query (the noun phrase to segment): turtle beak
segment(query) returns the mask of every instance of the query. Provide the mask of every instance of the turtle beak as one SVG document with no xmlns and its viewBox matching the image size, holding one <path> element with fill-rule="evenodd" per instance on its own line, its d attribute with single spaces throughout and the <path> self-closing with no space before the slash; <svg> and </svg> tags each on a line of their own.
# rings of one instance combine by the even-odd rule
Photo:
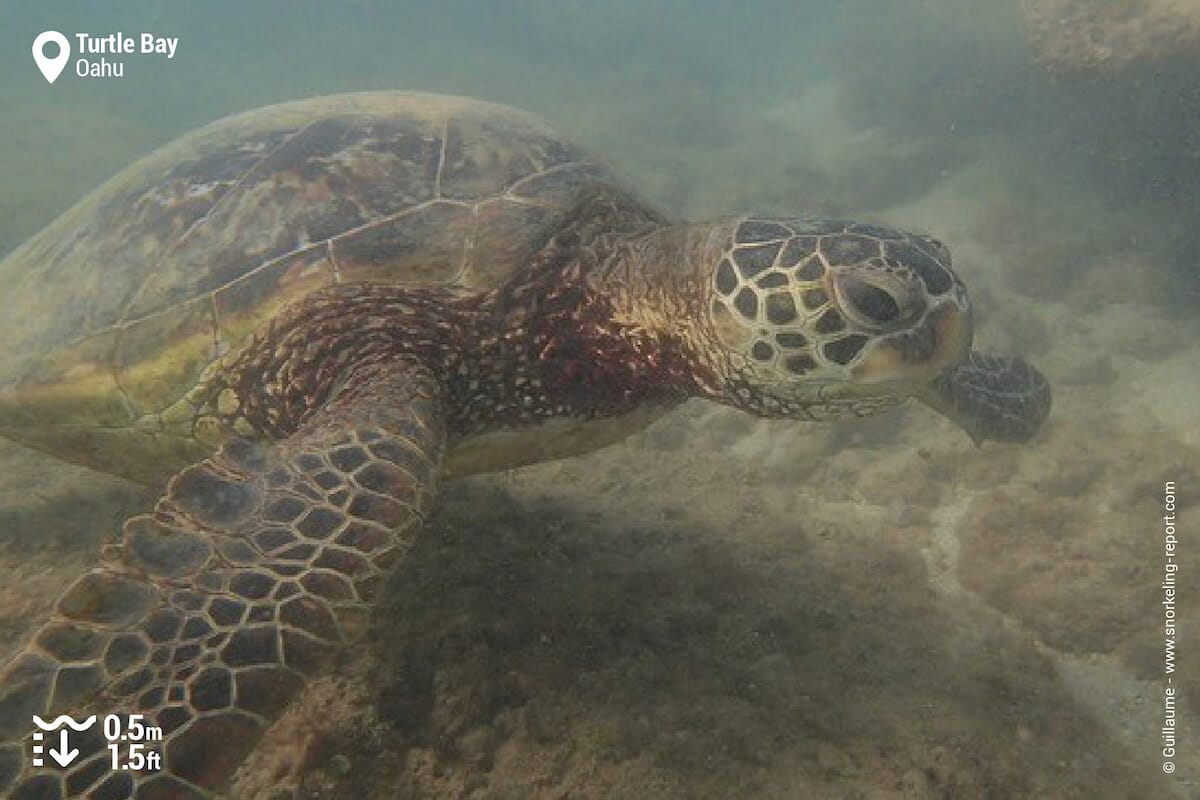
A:
<svg viewBox="0 0 1200 800">
<path fill-rule="evenodd" d="M 916 387 L 926 385 L 947 368 L 963 362 L 970 352 L 973 330 L 969 306 L 952 296 L 948 296 L 927 311 L 916 324 L 904 330 L 877 338 L 853 371 L 855 380 L 867 384 L 881 384 Z"/>
</svg>

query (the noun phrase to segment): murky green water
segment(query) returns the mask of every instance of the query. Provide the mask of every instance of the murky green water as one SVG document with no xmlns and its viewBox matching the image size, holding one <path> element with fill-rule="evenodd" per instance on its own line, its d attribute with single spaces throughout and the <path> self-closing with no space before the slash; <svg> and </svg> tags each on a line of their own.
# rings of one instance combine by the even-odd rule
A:
<svg viewBox="0 0 1200 800">
<path fill-rule="evenodd" d="M 879 417 L 822 424 L 764 420 L 695 399 L 629 440 L 588 456 L 447 484 L 426 535 L 392 571 L 369 637 L 289 706 L 228 789 L 231 797 L 906 797 L 1197 797 L 1195 648 L 1180 633 L 1177 672 L 1164 675 L 1164 578 L 1170 573 L 1181 631 L 1200 609 L 1193 557 L 1200 390 L 1196 187 L 1200 185 L 1200 48 L 1118 69 L 1073 73 L 1038 62 L 1017 2 L 523 2 L 121 4 L 65 3 L 6 10 L 0 55 L 0 254 L 12 251 L 106 178 L 174 137 L 228 114 L 286 100 L 367 89 L 410 89 L 472 96 L 533 111 L 627 178 L 648 201 L 679 220 L 747 213 L 849 217 L 931 233 L 947 243 L 973 299 L 977 348 L 1025 357 L 1048 375 L 1055 411 L 1034 442 L 976 448 L 951 423 L 916 405 Z M 54 601 L 131 515 L 150 509 L 158 493 L 5 443 L 0 448 L 0 645 L 15 654 L 51 615 Z M 77 51 L 51 86 L 34 66 L 29 44 L 44 29 L 74 34 L 177 37 L 174 55 L 87 53 L 88 64 L 121 78 L 80 78 Z M 0 746 L 28 733 L 31 688 L 0 697 Z M 1167 573 L 1163 519 L 1167 483 L 1176 483 L 1179 572 Z M 0 331 L 35 311 L 5 300 L 0 285 Z M 35 312 L 89 316 L 87 300 L 65 309 L 49 298 Z M 216 759 L 216 747 L 176 756 L 189 764 Z M 243 735 L 231 727 L 201 740 L 216 743 Z M 1171 745 L 1161 731 L 1169 715 L 1180 727 Z"/>
</svg>

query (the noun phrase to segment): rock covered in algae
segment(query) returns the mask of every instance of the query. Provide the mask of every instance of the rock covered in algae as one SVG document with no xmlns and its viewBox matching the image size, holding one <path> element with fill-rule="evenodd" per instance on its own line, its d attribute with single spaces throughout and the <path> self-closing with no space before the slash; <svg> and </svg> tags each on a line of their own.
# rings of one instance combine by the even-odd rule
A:
<svg viewBox="0 0 1200 800">
<path fill-rule="evenodd" d="M 1020 0 L 1021 12 L 1031 45 L 1038 60 L 1053 70 L 1065 73 L 1113 74 L 1140 65 L 1153 64 L 1181 57 L 1200 57 L 1200 0 Z"/>
</svg>

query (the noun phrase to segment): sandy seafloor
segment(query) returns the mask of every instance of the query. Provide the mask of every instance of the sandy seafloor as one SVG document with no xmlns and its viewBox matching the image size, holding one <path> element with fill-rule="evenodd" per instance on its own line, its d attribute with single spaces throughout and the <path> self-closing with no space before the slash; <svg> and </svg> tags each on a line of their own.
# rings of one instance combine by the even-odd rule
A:
<svg viewBox="0 0 1200 800">
<path fill-rule="evenodd" d="M 1046 430 L 1029 446 L 974 446 L 948 422 L 917 406 L 871 420 L 821 425 L 762 421 L 696 401 L 628 441 L 594 455 L 449 484 L 432 528 L 397 573 L 370 643 L 309 691 L 242 771 L 230 796 L 329 798 L 1200 798 L 1200 661 L 1189 637 L 1181 649 L 1182 729 L 1177 775 L 1162 776 L 1162 483 L 1177 480 L 1184 548 L 1197 546 L 1196 468 L 1200 463 L 1200 317 L 1143 237 L 1115 236 L 1089 192 L 1033 170 L 1012 175 L 1019 147 L 999 141 L 950 158 L 842 119 L 832 88 L 820 85 L 740 119 L 735 135 L 712 135 L 686 149 L 630 140 L 611 108 L 561 103 L 563 126 L 605 154 L 665 207 L 691 217 L 754 208 L 839 212 L 931 231 L 949 243 L 977 304 L 979 349 L 1024 355 L 1048 373 L 1056 398 Z M 39 622 L 63 586 L 90 563 L 124 517 L 151 504 L 147 490 L 0 443 L 0 651 L 11 652 Z M 1180 578 L 1180 619 L 1200 620 L 1200 579 L 1187 552 Z M 947 161 L 922 184 L 911 172 L 922 158 Z M 22 208 L 55 207 L 29 181 Z M 8 186 L 30 167 L 11 164 Z"/>
</svg>

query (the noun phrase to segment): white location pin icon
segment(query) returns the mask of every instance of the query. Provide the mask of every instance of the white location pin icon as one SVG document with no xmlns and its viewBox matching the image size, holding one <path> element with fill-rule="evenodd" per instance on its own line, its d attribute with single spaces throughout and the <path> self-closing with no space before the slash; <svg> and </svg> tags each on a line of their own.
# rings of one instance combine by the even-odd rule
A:
<svg viewBox="0 0 1200 800">
<path fill-rule="evenodd" d="M 33 57 L 38 67 L 48 82 L 53 84 L 63 70 L 70 58 L 71 53 L 69 41 L 64 35 L 56 31 L 44 31 L 35 38 L 32 48 Z M 58 45 L 58 54 L 53 57 L 47 57 L 43 51 L 46 44 L 52 42 Z"/>
</svg>

